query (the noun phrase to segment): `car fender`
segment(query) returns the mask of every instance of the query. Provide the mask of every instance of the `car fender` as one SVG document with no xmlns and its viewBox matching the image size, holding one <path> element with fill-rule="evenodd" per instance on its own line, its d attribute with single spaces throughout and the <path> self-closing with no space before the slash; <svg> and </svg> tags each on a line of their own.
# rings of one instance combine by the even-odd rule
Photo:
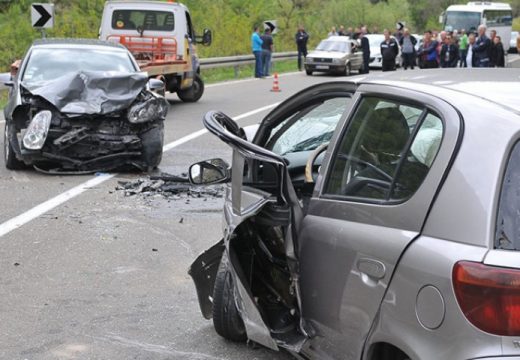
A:
<svg viewBox="0 0 520 360">
<path fill-rule="evenodd" d="M 446 240 L 419 236 L 403 254 L 393 275 L 379 311 L 365 342 L 363 360 L 376 360 L 371 356 L 375 347 L 381 343 L 391 344 L 405 353 L 412 359 L 463 359 L 501 355 L 501 341 L 499 337 L 486 334 L 472 326 L 466 319 L 460 309 L 455 297 L 452 286 L 452 270 L 455 263 L 461 259 L 480 262 L 484 259 L 487 249 Z M 446 348 L 446 339 L 457 339 L 450 348 Z M 470 347 L 466 344 L 477 342 L 488 346 Z"/>
</svg>

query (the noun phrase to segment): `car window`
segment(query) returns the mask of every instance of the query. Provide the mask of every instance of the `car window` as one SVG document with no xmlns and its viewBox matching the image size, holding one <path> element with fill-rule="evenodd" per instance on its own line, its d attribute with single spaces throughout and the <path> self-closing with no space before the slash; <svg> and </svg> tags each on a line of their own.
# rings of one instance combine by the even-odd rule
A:
<svg viewBox="0 0 520 360">
<path fill-rule="evenodd" d="M 131 9 L 133 10 L 114 10 L 112 17 L 112 28 L 116 30 L 136 30 L 139 28 L 144 30 L 159 31 L 173 31 L 175 27 L 175 17 L 173 12 L 169 11 L 141 10 Z"/>
<path fill-rule="evenodd" d="M 76 48 L 63 49 L 49 48 L 34 49 L 31 53 L 24 71 L 22 81 L 27 84 L 33 84 L 52 80 L 70 73 L 82 70 L 87 71 L 103 71 L 108 72 L 112 71 L 117 72 L 131 73 L 136 71 L 128 53 L 125 51 L 104 50 L 80 48 Z"/>
<path fill-rule="evenodd" d="M 502 184 L 502 188 L 499 202 L 498 213 L 495 236 L 495 248 L 507 250 L 520 250 L 520 190 L 520 143 L 517 143 L 514 147 L 509 160 Z"/>
<path fill-rule="evenodd" d="M 298 152 L 314 150 L 322 144 L 330 141 L 339 120 L 346 109 L 349 102 L 349 98 L 343 97 L 337 97 L 308 107 L 297 112 L 287 119 L 283 121 L 271 131 L 271 135 L 265 147 L 277 154 L 282 155 Z"/>
<path fill-rule="evenodd" d="M 412 195 L 421 184 L 433 162 L 441 143 L 443 128 L 441 118 L 422 108 L 376 97 L 364 97 L 356 111 L 333 159 L 333 164 L 325 191 L 328 194 L 377 200 L 403 200 Z"/>
<path fill-rule="evenodd" d="M 342 53 L 349 52 L 350 48 L 350 43 L 346 42 L 325 40 L 320 42 L 316 49 L 317 50 L 321 51 L 334 52 L 340 52 Z"/>
</svg>

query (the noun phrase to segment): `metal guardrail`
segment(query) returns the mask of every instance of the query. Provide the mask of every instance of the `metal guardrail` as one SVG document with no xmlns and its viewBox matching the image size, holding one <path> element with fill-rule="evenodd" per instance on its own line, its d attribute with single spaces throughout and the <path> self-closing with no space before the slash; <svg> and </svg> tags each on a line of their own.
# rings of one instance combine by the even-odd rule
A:
<svg viewBox="0 0 520 360">
<path fill-rule="evenodd" d="M 201 69 L 209 69 L 223 67 L 233 67 L 237 68 L 241 65 L 254 64 L 255 60 L 254 55 L 243 55 L 226 57 L 222 57 L 204 58 L 200 60 Z M 294 59 L 297 57 L 297 52 L 285 52 L 273 53 L 271 61 L 273 62 Z"/>
</svg>

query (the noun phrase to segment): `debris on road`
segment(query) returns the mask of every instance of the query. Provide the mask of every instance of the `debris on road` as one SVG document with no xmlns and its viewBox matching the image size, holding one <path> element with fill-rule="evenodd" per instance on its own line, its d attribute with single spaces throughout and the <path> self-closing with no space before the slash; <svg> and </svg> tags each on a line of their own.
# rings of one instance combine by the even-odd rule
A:
<svg viewBox="0 0 520 360">
<path fill-rule="evenodd" d="M 142 177 L 135 180 L 126 181 L 122 180 L 118 181 L 117 191 L 123 191 L 125 196 L 134 196 L 138 195 L 144 197 L 161 196 L 169 200 L 184 200 L 187 204 L 191 198 L 222 198 L 224 189 L 222 185 L 204 186 L 197 186 L 190 184 L 186 174 L 180 176 L 163 173 L 158 175 L 152 175 L 148 177 Z"/>
</svg>

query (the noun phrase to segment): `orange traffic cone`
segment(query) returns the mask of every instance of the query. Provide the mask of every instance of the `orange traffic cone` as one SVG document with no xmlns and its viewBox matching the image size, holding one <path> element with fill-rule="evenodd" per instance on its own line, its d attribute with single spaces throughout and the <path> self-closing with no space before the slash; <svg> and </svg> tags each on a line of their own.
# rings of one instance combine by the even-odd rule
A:
<svg viewBox="0 0 520 360">
<path fill-rule="evenodd" d="M 273 82 L 273 86 L 271 90 L 269 91 L 274 92 L 281 92 L 281 90 L 279 86 L 278 73 L 276 72 L 274 73 Z"/>
</svg>

